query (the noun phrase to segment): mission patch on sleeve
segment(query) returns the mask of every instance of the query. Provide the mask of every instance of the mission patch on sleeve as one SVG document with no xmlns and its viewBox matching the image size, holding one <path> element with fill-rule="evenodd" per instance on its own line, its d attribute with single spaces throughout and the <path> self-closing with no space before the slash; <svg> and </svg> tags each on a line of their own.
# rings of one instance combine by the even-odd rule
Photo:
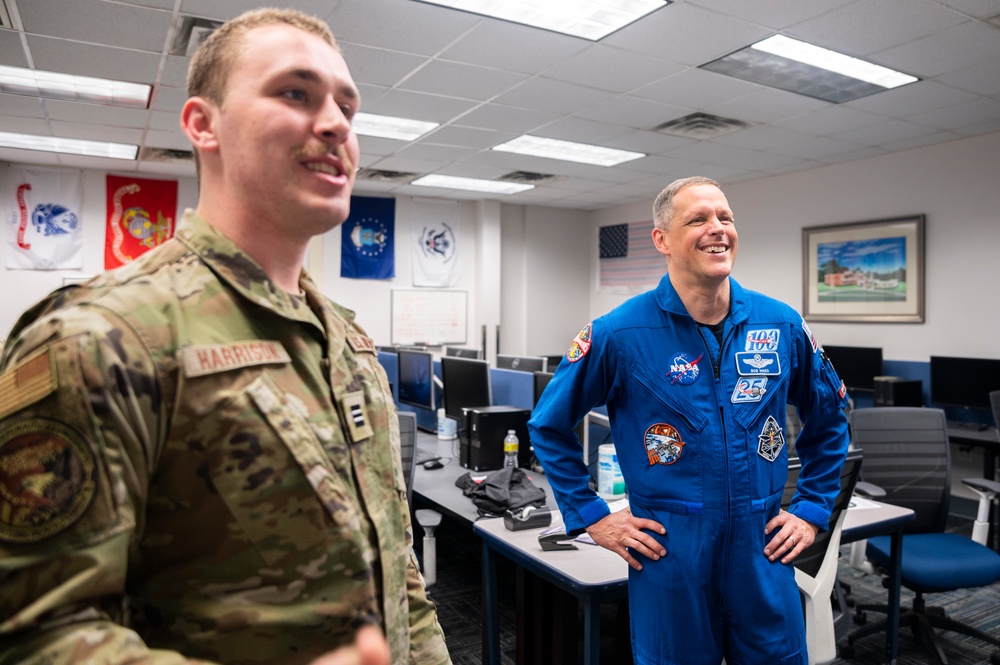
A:
<svg viewBox="0 0 1000 665">
<path fill-rule="evenodd" d="M 35 543 L 63 531 L 79 519 L 89 506 L 96 492 L 97 479 L 95 454 L 79 432 L 65 423 L 46 418 L 25 418 L 4 422 L 0 427 L 0 541 L 16 544 Z"/>
</svg>

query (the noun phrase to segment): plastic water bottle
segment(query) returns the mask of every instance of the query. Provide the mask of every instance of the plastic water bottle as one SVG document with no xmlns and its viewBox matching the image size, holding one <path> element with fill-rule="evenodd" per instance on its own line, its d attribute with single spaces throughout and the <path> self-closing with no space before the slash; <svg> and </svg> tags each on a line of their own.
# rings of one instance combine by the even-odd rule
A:
<svg viewBox="0 0 1000 665">
<path fill-rule="evenodd" d="M 519 441 L 514 429 L 508 430 L 503 442 L 504 446 L 504 468 L 518 468 L 518 457 Z"/>
</svg>

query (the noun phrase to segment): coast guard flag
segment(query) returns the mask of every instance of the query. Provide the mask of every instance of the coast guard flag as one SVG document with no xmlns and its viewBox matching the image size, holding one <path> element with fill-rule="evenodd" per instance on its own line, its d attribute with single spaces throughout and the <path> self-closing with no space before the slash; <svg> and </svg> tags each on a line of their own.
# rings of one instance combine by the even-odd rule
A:
<svg viewBox="0 0 1000 665">
<path fill-rule="evenodd" d="M 459 246 L 458 228 L 459 208 L 457 202 L 435 201 L 413 201 L 413 282 L 414 286 L 449 287 L 459 284 L 461 274 L 459 268 L 458 254 Z"/>
<path fill-rule="evenodd" d="M 360 279 L 390 279 L 395 277 L 394 253 L 395 233 L 394 229 L 395 199 L 357 196 L 351 196 L 351 214 L 341 226 L 341 277 Z"/>
<path fill-rule="evenodd" d="M 111 269 L 132 261 L 147 251 L 161 244 L 174 235 L 178 185 L 176 180 L 156 180 L 107 175 L 107 224 L 105 246 L 105 269 Z"/>
<path fill-rule="evenodd" d="M 79 269 L 83 268 L 82 220 L 83 182 L 82 171 L 33 167 L 10 166 L 3 175 L 3 213 L 7 228 L 7 268 L 34 270 Z"/>
<path fill-rule="evenodd" d="M 653 226 L 652 220 L 604 227 L 599 228 L 599 291 L 621 293 L 628 293 L 645 290 L 657 284 L 666 271 L 666 263 L 664 257 L 656 250 L 651 237 Z"/>
</svg>

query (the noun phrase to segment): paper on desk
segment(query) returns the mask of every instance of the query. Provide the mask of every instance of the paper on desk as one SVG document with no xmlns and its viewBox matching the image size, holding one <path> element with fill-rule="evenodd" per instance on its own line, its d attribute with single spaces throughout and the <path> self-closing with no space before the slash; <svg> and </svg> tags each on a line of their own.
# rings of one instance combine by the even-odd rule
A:
<svg viewBox="0 0 1000 665">
<path fill-rule="evenodd" d="M 874 509 L 880 507 L 877 503 L 868 499 L 855 495 L 852 497 L 848 507 L 849 510 L 870 509 Z"/>
</svg>

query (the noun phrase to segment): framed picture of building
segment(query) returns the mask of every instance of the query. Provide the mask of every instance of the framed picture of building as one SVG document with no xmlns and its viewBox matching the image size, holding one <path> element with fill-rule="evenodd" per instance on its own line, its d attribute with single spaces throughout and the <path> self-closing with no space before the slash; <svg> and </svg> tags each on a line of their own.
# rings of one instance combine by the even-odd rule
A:
<svg viewBox="0 0 1000 665">
<path fill-rule="evenodd" d="M 921 214 L 905 217 L 803 228 L 803 317 L 810 321 L 853 322 L 924 322 L 924 246 L 925 216 Z"/>
</svg>

